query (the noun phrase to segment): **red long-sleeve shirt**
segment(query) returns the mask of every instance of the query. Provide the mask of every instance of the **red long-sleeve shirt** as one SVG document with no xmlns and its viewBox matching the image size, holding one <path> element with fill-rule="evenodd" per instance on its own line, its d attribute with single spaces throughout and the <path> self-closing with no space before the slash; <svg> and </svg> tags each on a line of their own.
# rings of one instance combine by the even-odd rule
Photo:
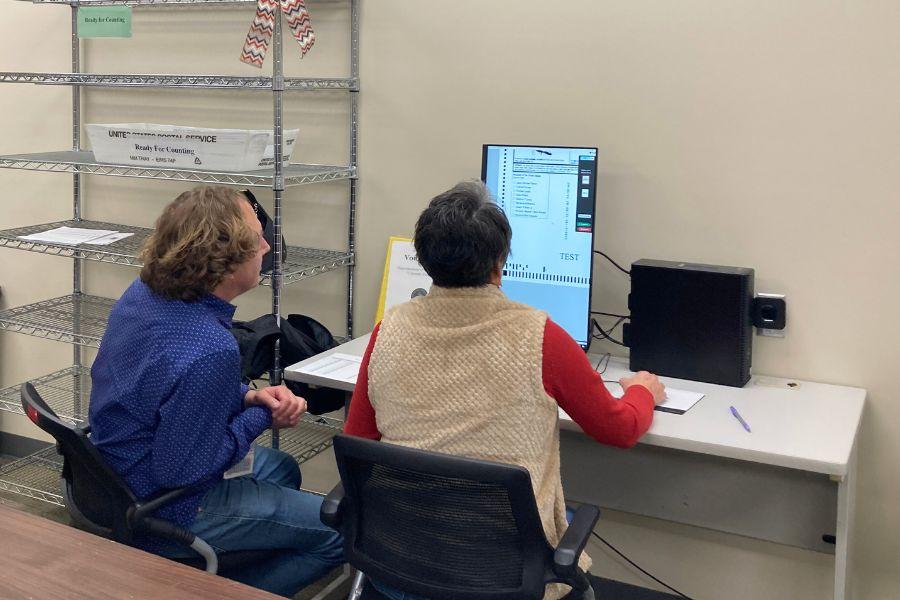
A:
<svg viewBox="0 0 900 600">
<path fill-rule="evenodd" d="M 581 347 L 560 327 L 548 319 L 545 326 L 542 350 L 542 375 L 544 389 L 557 403 L 586 433 L 599 442 L 625 448 L 633 446 L 647 430 L 652 422 L 654 405 L 652 395 L 648 389 L 639 385 L 630 386 L 620 400 L 613 397 L 604 384 L 601 377 L 591 365 Z M 380 324 L 375 327 L 364 355 L 344 430 L 346 434 L 377 440 L 382 438 L 376 423 L 375 412 L 368 397 L 368 368 L 370 356 L 378 334 Z"/>
</svg>

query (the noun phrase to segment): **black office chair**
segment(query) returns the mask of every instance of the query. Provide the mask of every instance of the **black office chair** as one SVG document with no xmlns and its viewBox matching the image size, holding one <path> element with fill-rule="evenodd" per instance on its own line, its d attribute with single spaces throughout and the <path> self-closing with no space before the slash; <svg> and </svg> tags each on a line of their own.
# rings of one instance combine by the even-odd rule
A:
<svg viewBox="0 0 900 600">
<path fill-rule="evenodd" d="M 163 491 L 149 499 L 139 501 L 122 479 L 108 464 L 88 437 L 89 427 L 75 427 L 62 421 L 41 397 L 31 383 L 24 383 L 21 389 L 21 401 L 28 418 L 57 441 L 57 451 L 64 457 L 61 484 L 65 504 L 75 526 L 95 534 L 129 545 L 134 545 L 134 538 L 137 533 L 154 535 L 193 549 L 199 556 L 172 560 L 204 569 L 214 574 L 221 570 L 225 576 L 228 569 L 239 565 L 244 566 L 273 557 L 276 551 L 245 551 L 216 554 L 206 542 L 191 532 L 170 522 L 149 516 L 159 508 L 191 491 L 190 487 Z"/>
<path fill-rule="evenodd" d="M 423 451 L 339 434 L 333 440 L 341 481 L 326 498 L 321 509 L 322 522 L 342 532 L 347 561 L 366 575 L 405 592 L 436 600 L 509 600 L 530 598 L 540 600 L 548 583 L 557 582 L 572 586 L 575 596 L 589 600 L 595 597 L 584 572 L 578 566 L 578 559 L 599 516 L 599 508 L 582 504 L 556 549 L 550 546 L 543 531 L 528 471 L 521 467 Z"/>
</svg>

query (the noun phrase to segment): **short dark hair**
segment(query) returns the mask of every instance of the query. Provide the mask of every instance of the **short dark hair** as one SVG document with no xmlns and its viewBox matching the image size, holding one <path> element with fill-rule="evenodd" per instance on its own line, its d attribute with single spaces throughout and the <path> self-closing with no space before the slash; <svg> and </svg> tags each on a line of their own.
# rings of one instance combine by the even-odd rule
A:
<svg viewBox="0 0 900 600">
<path fill-rule="evenodd" d="M 506 216 L 501 208 L 494 202 L 483 183 L 476 181 L 466 181 L 433 198 L 416 223 L 414 238 L 414 243 L 419 262 L 437 286 L 450 288 L 482 286 L 490 282 L 492 270 L 505 263 L 510 251 L 512 232 Z"/>
</svg>

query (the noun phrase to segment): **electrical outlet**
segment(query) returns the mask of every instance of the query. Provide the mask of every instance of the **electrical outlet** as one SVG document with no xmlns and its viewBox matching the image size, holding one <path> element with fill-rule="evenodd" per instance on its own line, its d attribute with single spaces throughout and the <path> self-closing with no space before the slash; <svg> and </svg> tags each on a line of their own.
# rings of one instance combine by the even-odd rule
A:
<svg viewBox="0 0 900 600">
<path fill-rule="evenodd" d="M 762 336 L 770 337 L 785 338 L 785 331 L 781 330 L 762 328 L 757 328 L 757 335 Z"/>
<path fill-rule="evenodd" d="M 786 311 L 786 302 L 784 294 L 766 293 L 757 293 L 756 296 L 754 312 L 754 323 L 757 328 L 757 335 L 771 337 L 776 337 L 781 338 L 785 337 Z M 775 328 L 768 328 L 760 324 L 767 322 L 777 322 L 782 326 Z M 774 303 L 766 303 L 767 299 L 781 300 L 777 305 Z M 778 314 L 779 311 L 784 314 Z"/>
</svg>

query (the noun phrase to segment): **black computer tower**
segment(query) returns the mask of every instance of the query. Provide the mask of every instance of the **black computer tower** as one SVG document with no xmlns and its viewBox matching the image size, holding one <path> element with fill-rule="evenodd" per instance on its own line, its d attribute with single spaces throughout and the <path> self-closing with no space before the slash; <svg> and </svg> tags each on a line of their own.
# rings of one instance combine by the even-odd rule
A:
<svg viewBox="0 0 900 600">
<path fill-rule="evenodd" d="M 646 370 L 660 375 L 739 387 L 747 383 L 750 377 L 752 346 L 752 322 L 751 309 L 754 293 L 754 269 L 642 259 L 631 265 L 630 323 L 625 332 L 625 342 L 630 348 L 630 367 L 632 371 Z"/>
</svg>

